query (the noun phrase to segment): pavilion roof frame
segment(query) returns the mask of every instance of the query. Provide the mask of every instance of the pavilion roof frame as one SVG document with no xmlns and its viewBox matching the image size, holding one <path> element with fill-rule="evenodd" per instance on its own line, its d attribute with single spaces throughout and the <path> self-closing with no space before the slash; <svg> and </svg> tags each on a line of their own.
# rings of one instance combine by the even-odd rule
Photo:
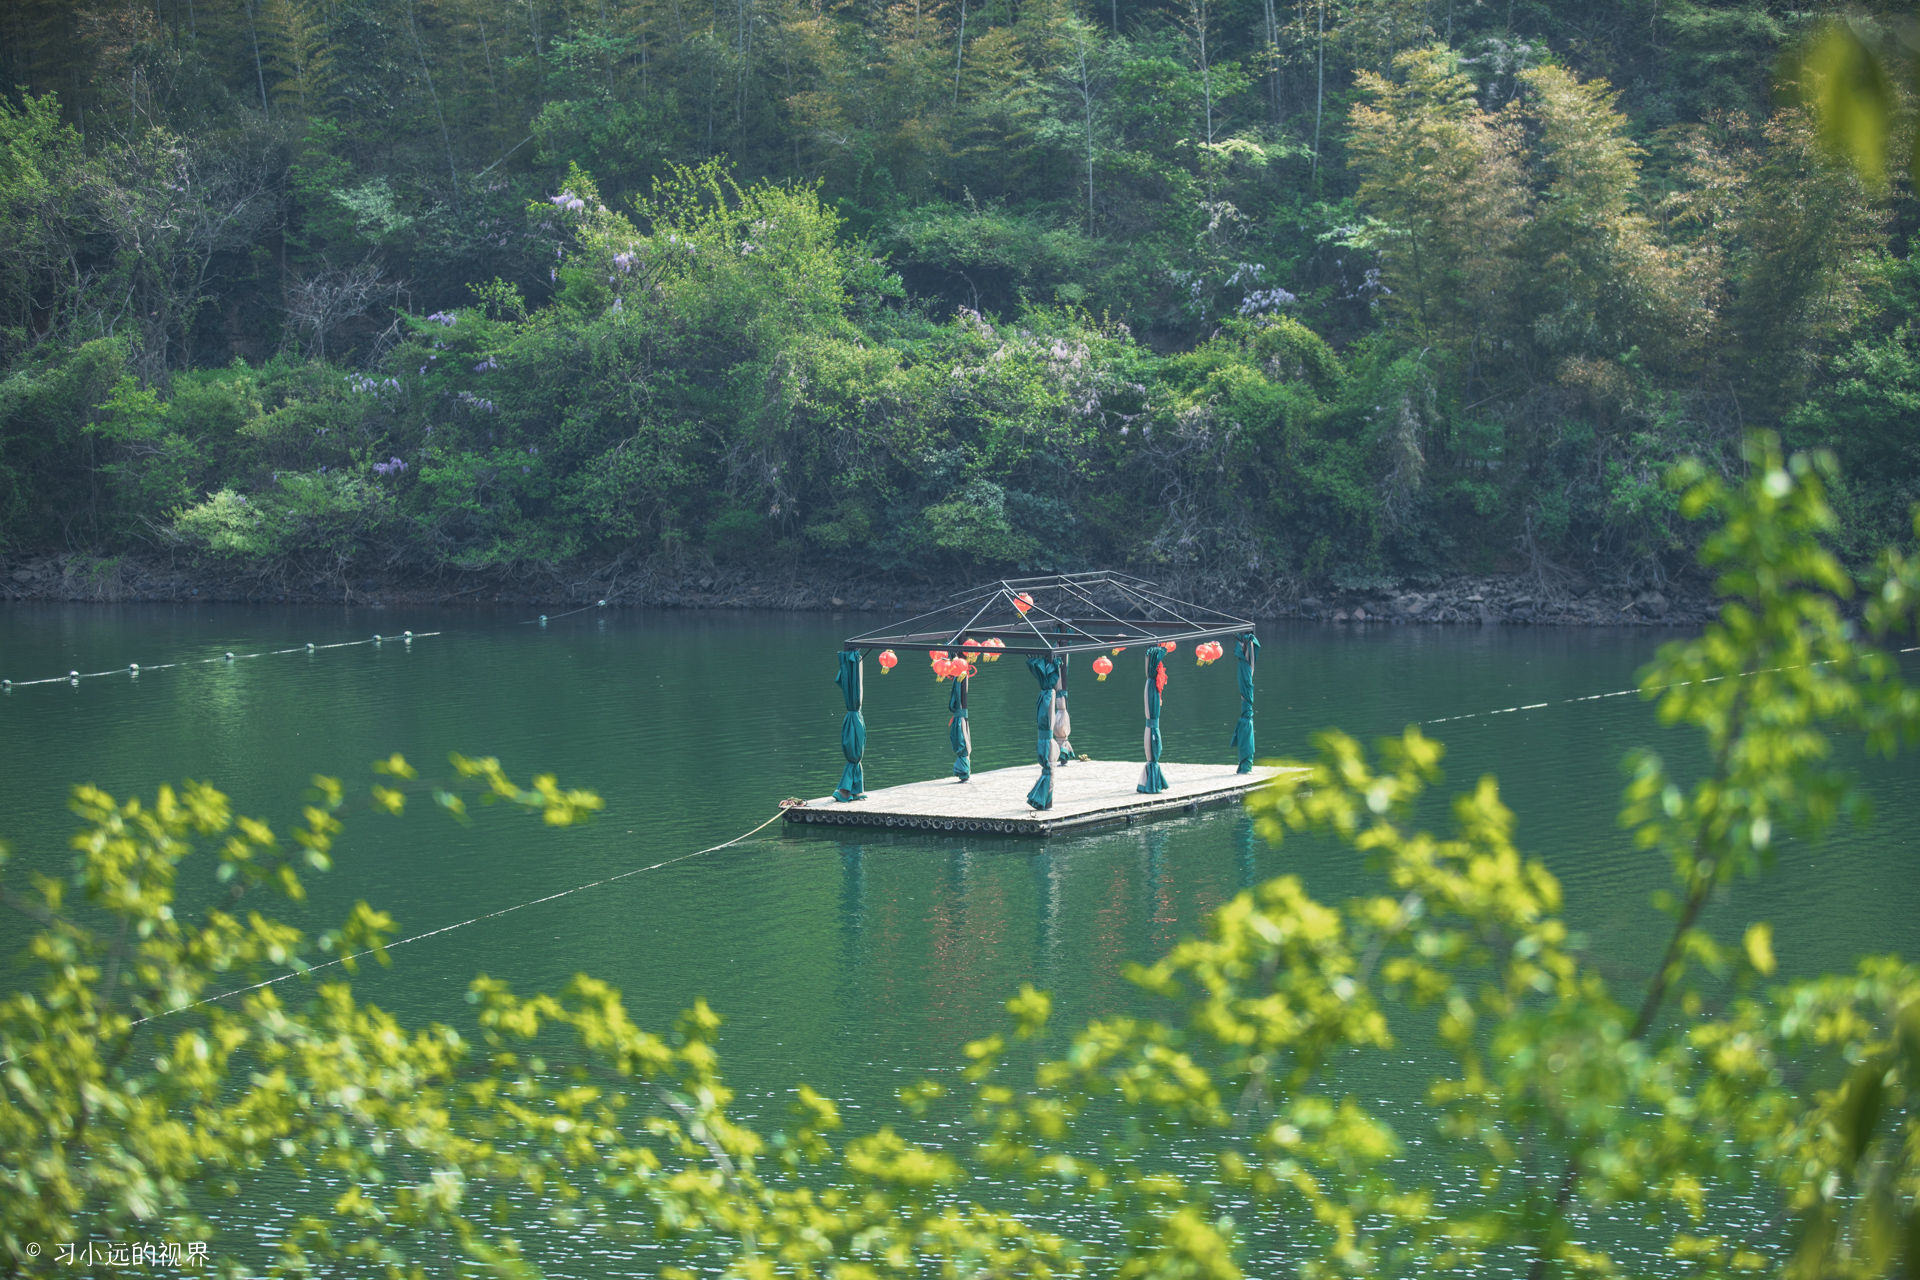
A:
<svg viewBox="0 0 1920 1280">
<path fill-rule="evenodd" d="M 1105 571 L 1084 572 L 998 580 L 955 594 L 950 604 L 845 640 L 845 649 L 960 650 L 964 640 L 998 638 L 1006 647 L 995 651 L 1015 655 L 1048 656 L 1241 635 L 1254 631 L 1253 621 L 1166 596 L 1152 582 L 1130 574 Z M 1023 593 L 1031 597 L 1032 605 L 1022 612 L 1015 603 Z"/>
</svg>

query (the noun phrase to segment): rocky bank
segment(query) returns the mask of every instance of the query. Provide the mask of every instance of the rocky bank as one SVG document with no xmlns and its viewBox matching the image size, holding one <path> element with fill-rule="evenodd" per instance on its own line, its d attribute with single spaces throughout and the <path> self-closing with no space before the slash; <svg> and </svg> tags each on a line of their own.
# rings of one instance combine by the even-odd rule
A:
<svg viewBox="0 0 1920 1280">
<path fill-rule="evenodd" d="M 0 601 L 211 601 L 257 603 L 430 604 L 507 604 L 556 609 L 605 600 L 612 606 L 727 609 L 845 610 L 907 613 L 934 607 L 966 584 L 850 576 L 817 566 L 721 566 L 699 562 L 541 567 L 516 574 L 444 572 L 436 575 L 350 576 L 297 581 L 154 558 L 44 554 L 0 562 Z M 1165 589 L 1231 612 L 1353 625 L 1462 625 L 1697 626 L 1712 614 L 1711 600 L 1704 592 L 1673 586 L 1664 590 L 1634 589 L 1578 582 L 1550 586 L 1527 576 L 1465 576 L 1436 584 L 1299 595 L 1271 583 L 1238 601 L 1168 578 Z"/>
</svg>

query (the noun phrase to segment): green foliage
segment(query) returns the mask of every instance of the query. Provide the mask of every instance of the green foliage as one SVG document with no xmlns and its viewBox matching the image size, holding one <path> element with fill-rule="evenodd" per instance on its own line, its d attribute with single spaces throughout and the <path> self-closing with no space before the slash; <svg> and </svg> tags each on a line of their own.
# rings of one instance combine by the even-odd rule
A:
<svg viewBox="0 0 1920 1280">
<path fill-rule="evenodd" d="M 914 522 L 977 479 L 1007 493 L 1009 529 L 1073 563 L 1124 563 L 1209 590 L 1497 568 L 1659 582 L 1686 567 L 1689 539 L 1660 495 L 1658 473 L 1688 451 L 1732 460 L 1743 427 L 1789 425 L 1796 441 L 1836 448 L 1899 436 L 1898 404 L 1860 398 L 1853 369 L 1894 328 L 1868 290 L 1912 220 L 1903 179 L 1915 69 L 1903 12 L 1874 2 L 1831 24 L 1757 0 L 1667 0 L 1649 10 L 1412 3 L 993 3 L 684 9 L 655 1 L 271 0 L 141 10 L 21 0 L 0 49 L 0 381 L 36 382 L 49 434 L 0 425 L 0 538 L 8 547 L 126 552 L 212 492 L 269 502 L 279 474 L 408 462 L 382 564 L 393 572 L 681 553 L 885 556 L 924 541 Z M 150 406 L 146 434 L 109 440 L 90 430 L 102 393 L 48 375 L 97 341 L 114 342 Z M 1837 493 L 1848 548 L 1863 556 L 1899 524 L 1920 463 L 1876 448 L 1895 470 Z M 1275 349 L 1203 389 L 1192 377 L 1240 322 L 1284 318 L 1326 349 L 1310 358 Z M 988 367 L 966 312 L 1020 343 L 1086 345 L 1088 363 L 1062 379 L 1012 348 Z M 259 411 L 197 408 L 227 378 L 259 383 Z M 946 564 L 986 571 L 963 520 Z M 1807 109 L 1775 108 L 1767 84 L 1774 66 Z M 1861 181 L 1828 162 L 1832 150 L 1861 159 Z M 1334 356 L 1365 385 L 1330 381 Z"/>
<path fill-rule="evenodd" d="M 280 473 L 273 488 L 252 498 L 225 488 L 176 513 L 171 532 L 188 547 L 280 577 L 304 570 L 317 572 L 329 579 L 339 576 L 371 540 L 381 535 L 396 513 L 390 493 L 365 478 L 343 472 Z"/>
</svg>

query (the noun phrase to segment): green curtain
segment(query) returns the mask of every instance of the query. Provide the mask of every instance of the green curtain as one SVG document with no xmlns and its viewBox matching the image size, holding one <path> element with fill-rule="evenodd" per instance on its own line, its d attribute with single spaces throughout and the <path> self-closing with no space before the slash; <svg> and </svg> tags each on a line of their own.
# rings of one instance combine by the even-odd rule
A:
<svg viewBox="0 0 1920 1280">
<path fill-rule="evenodd" d="M 1157 794 L 1167 789 L 1169 784 L 1160 764 L 1162 741 L 1160 730 L 1161 696 L 1157 683 L 1157 677 L 1166 656 L 1165 652 L 1156 646 L 1146 650 L 1145 669 L 1145 724 L 1144 747 L 1146 762 L 1137 791 L 1146 794 Z"/>
<path fill-rule="evenodd" d="M 851 649 L 839 652 L 839 673 L 835 680 L 842 690 L 847 713 L 843 721 L 841 738 L 846 764 L 839 786 L 833 791 L 833 799 L 846 802 L 865 798 L 862 763 L 867 732 L 860 709 L 862 702 L 862 650 Z"/>
<path fill-rule="evenodd" d="M 1071 721 L 1068 709 L 1068 683 L 1070 654 L 1058 654 L 1059 681 L 1055 696 L 1052 721 L 1052 734 L 1056 747 L 1057 764 L 1063 766 L 1078 758 L 1070 742 Z"/>
<path fill-rule="evenodd" d="M 952 714 L 949 723 L 949 741 L 955 756 L 953 767 L 954 776 L 963 783 L 970 778 L 970 734 L 967 703 L 967 685 L 971 682 L 955 678 L 949 697 L 949 709 Z"/>
<path fill-rule="evenodd" d="M 1042 774 L 1026 797 L 1031 808 L 1042 810 L 1050 809 L 1053 801 L 1053 769 L 1056 757 L 1053 734 L 1055 689 L 1059 675 L 1059 667 L 1052 659 L 1043 657 L 1029 657 L 1028 666 L 1039 682 L 1040 691 L 1036 709 L 1037 738 L 1037 757 L 1042 769 Z"/>
<path fill-rule="evenodd" d="M 1254 706 L 1254 682 L 1255 662 L 1260 643 L 1254 633 L 1249 632 L 1238 637 L 1236 644 L 1238 663 L 1238 680 L 1241 699 L 1241 713 L 1231 741 L 1238 754 L 1238 772 L 1243 774 L 1252 772 L 1255 751 Z"/>
</svg>

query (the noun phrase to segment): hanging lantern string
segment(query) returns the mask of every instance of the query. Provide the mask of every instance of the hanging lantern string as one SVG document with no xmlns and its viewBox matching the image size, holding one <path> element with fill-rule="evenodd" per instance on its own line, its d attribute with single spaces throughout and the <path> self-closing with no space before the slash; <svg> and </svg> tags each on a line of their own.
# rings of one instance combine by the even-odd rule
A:
<svg viewBox="0 0 1920 1280">
<path fill-rule="evenodd" d="M 83 672 L 72 670 L 63 675 L 20 681 L 0 678 L 0 691 L 8 692 L 19 688 L 63 683 L 77 685 L 79 681 L 114 676 L 136 677 L 143 673 L 218 663 L 231 663 L 264 657 L 303 653 L 311 654 L 327 650 L 383 644 L 393 640 L 409 646 L 413 640 L 443 635 L 441 631 L 406 632 L 384 635 L 377 633 L 368 639 L 320 644 L 313 643 L 273 650 L 237 654 L 231 651 L 201 659 L 187 659 L 145 666 L 138 663 L 103 671 Z"/>
</svg>

